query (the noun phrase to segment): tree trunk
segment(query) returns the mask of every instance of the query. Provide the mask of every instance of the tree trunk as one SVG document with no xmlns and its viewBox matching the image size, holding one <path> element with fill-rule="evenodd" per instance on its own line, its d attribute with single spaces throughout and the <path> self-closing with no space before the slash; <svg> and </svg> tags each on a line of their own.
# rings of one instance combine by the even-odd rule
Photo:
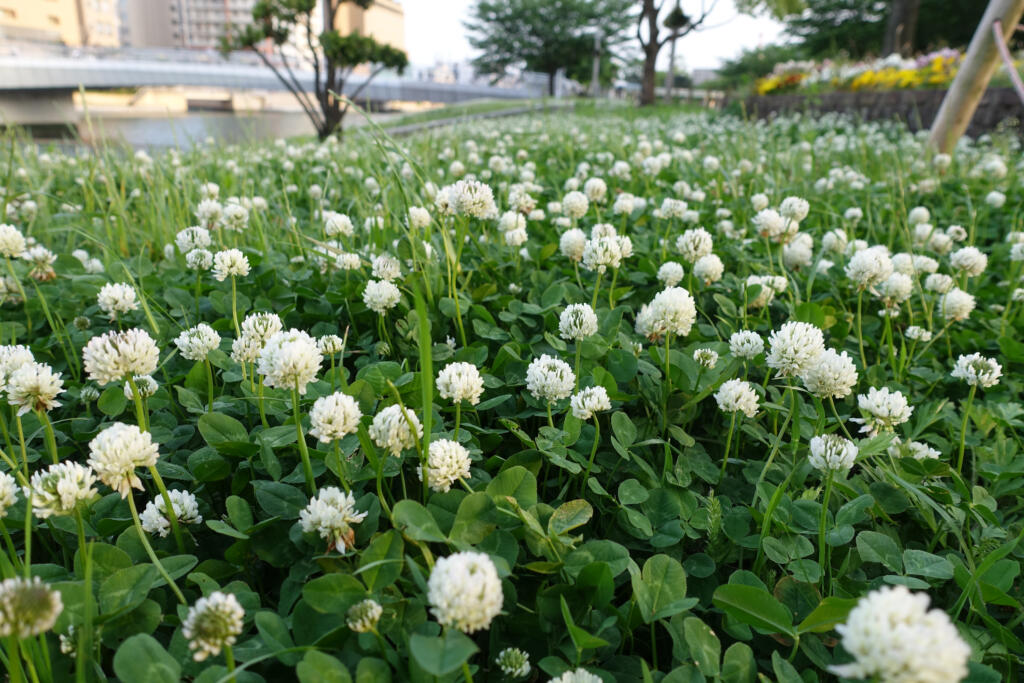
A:
<svg viewBox="0 0 1024 683">
<path fill-rule="evenodd" d="M 653 105 L 656 100 L 655 94 L 656 62 L 661 45 L 659 41 L 658 12 L 659 8 L 655 6 L 654 0 L 643 0 L 641 15 L 639 19 L 641 23 L 646 20 L 648 27 L 648 38 L 646 42 L 641 41 L 645 56 L 639 105 L 644 106 Z"/>
<path fill-rule="evenodd" d="M 657 55 L 656 51 L 652 54 L 650 50 L 645 50 L 645 58 L 642 75 L 642 83 L 639 104 L 642 106 L 653 105 L 656 100 L 655 90 L 656 82 L 656 61 Z"/>
<path fill-rule="evenodd" d="M 549 71 L 548 74 L 548 95 L 554 98 L 555 94 L 556 80 L 557 71 Z"/>
<path fill-rule="evenodd" d="M 667 104 L 672 104 L 673 98 L 674 83 L 676 67 L 676 45 L 678 38 L 678 33 L 674 31 L 670 43 L 670 50 L 669 65 L 665 81 L 665 86 L 666 92 L 665 96 Z"/>
<path fill-rule="evenodd" d="M 895 53 L 907 56 L 913 52 L 920 5 L 920 0 L 893 0 L 884 35 L 882 49 L 883 57 Z"/>
</svg>

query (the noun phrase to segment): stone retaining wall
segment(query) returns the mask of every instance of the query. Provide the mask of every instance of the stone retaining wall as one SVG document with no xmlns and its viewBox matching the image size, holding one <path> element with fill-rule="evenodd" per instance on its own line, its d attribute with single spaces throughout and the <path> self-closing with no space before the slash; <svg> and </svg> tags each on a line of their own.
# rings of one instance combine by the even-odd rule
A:
<svg viewBox="0 0 1024 683">
<path fill-rule="evenodd" d="M 903 90 L 882 92 L 871 91 L 826 93 L 810 95 L 790 94 L 749 97 L 744 102 L 747 114 L 753 117 L 764 118 L 777 113 L 799 111 L 811 113 L 842 112 L 858 115 L 867 120 L 888 119 L 896 118 L 906 122 L 912 131 L 930 127 L 945 95 L 946 90 Z M 991 131 L 1004 121 L 1019 132 L 1024 106 L 1012 88 L 990 88 L 984 95 L 968 129 L 968 135 L 975 136 Z"/>
</svg>

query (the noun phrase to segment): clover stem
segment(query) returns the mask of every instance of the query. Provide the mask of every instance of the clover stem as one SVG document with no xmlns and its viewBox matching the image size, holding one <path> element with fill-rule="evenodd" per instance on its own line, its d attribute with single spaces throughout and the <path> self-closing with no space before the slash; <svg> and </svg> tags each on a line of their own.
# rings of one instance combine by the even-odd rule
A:
<svg viewBox="0 0 1024 683">
<path fill-rule="evenodd" d="M 307 487 L 311 496 L 316 495 L 317 489 L 311 465 L 310 459 L 301 424 L 301 415 L 299 409 L 299 395 L 298 384 L 292 389 L 292 395 L 293 413 L 299 449 L 306 481 Z"/>
<path fill-rule="evenodd" d="M 157 557 L 142 526 L 133 496 L 130 492 L 127 499 L 134 523 L 138 534 L 146 552 L 151 561 L 172 591 L 183 605 L 187 605 L 186 599 Z M 174 514 L 172 509 L 168 516 L 173 519 Z"/>
<path fill-rule="evenodd" d="M 974 398 L 976 393 L 977 385 L 972 385 L 970 389 L 966 406 L 963 414 L 959 444 L 957 466 L 958 473 L 962 475 L 965 452 L 965 442 L 968 425 L 969 416 Z"/>
</svg>

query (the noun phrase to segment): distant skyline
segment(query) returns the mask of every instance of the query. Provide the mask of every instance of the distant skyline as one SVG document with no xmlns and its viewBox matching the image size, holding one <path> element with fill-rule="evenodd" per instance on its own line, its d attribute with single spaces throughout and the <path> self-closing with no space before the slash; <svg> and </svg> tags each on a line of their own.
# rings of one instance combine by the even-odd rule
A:
<svg viewBox="0 0 1024 683">
<path fill-rule="evenodd" d="M 692 33 L 677 43 L 677 58 L 687 69 L 716 68 L 724 61 L 738 55 L 745 49 L 780 41 L 785 26 L 767 17 L 751 17 L 737 13 L 734 0 L 720 0 L 705 23 L 707 28 Z M 475 0 L 402 0 L 405 13 L 406 43 L 410 61 L 417 65 L 430 65 L 436 62 L 457 62 L 471 59 L 475 54 L 468 41 L 463 24 Z M 659 68 L 667 64 L 669 51 L 667 45 L 660 55 Z M 694 2 L 683 1 L 684 10 Z"/>
</svg>

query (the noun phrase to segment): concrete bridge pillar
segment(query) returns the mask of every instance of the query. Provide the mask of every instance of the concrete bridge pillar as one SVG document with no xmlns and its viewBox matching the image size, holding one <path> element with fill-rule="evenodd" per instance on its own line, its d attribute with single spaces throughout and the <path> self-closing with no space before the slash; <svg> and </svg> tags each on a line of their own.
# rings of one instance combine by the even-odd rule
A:
<svg viewBox="0 0 1024 683">
<path fill-rule="evenodd" d="M 54 90 L 10 91 L 0 91 L 0 125 L 68 125 L 77 123 L 80 115 L 75 109 L 73 101 L 73 90 Z"/>
</svg>

